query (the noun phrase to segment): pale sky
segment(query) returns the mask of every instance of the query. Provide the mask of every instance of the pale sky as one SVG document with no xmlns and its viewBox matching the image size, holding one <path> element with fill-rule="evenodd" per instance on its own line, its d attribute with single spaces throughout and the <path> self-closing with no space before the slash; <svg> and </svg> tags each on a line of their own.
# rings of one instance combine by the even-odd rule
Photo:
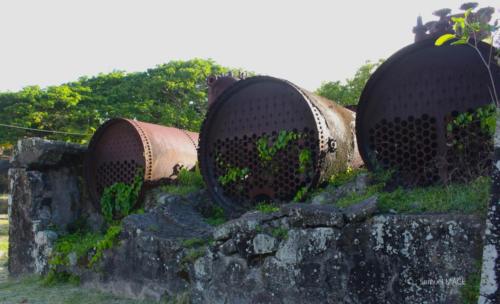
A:
<svg viewBox="0 0 500 304">
<path fill-rule="evenodd" d="M 388 57 L 399 49 L 413 41 L 412 29 L 420 13 L 425 21 L 436 20 L 431 11 L 446 7 L 456 10 L 465 1 L 431 0 L 410 1 L 396 0 L 346 1 L 240 0 L 193 0 L 165 1 L 139 0 L 135 1 L 117 0 L 0 0 L 0 91 L 20 89 L 25 86 L 37 84 L 43 87 L 72 81 L 83 75 L 90 76 L 115 70 L 141 71 L 172 60 L 197 58 L 211 58 L 220 64 L 287 79 L 309 90 L 314 90 L 324 81 L 342 80 L 353 75 L 357 68 L 367 60 L 375 60 Z M 480 6 L 500 6 L 497 1 L 479 1 Z"/>
</svg>

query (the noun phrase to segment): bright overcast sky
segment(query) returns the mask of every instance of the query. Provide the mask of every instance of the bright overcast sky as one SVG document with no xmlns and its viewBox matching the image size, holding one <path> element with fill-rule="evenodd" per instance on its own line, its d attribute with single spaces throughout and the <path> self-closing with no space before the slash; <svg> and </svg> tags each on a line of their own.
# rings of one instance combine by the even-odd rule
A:
<svg viewBox="0 0 500 304">
<path fill-rule="evenodd" d="M 43 87 L 72 81 L 83 75 L 93 75 L 114 70 L 139 71 L 176 59 L 211 58 L 220 64 L 287 79 L 310 90 L 316 89 L 323 81 L 342 80 L 353 75 L 357 68 L 367 60 L 386 58 L 399 49 L 413 41 L 412 29 L 420 13 L 424 18 L 424 22 L 436 19 L 430 14 L 436 9 L 447 7 L 457 10 L 463 1 L 431 0 L 409 1 L 364 1 L 356 0 L 338 1 L 248 0 L 206 1 L 180 0 L 176 1 L 74 0 L 0 0 L 0 90 L 17 90 L 25 86 L 37 84 Z M 496 1 L 480 1 L 481 6 L 500 4 Z"/>
</svg>

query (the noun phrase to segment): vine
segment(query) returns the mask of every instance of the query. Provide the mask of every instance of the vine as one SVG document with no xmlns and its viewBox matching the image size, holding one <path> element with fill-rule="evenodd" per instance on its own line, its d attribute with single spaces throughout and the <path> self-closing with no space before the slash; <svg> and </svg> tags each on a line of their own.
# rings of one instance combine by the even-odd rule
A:
<svg viewBox="0 0 500 304">
<path fill-rule="evenodd" d="M 312 154 L 310 150 L 308 149 L 304 149 L 300 151 L 299 156 L 299 165 L 298 172 L 301 173 L 305 173 L 307 169 L 312 163 Z"/>
<path fill-rule="evenodd" d="M 226 174 L 218 177 L 218 181 L 224 186 L 228 184 L 233 182 L 245 180 L 248 176 L 250 172 L 250 169 L 248 168 L 229 167 Z"/>
<path fill-rule="evenodd" d="M 290 142 L 301 138 L 301 135 L 297 133 L 292 131 L 288 132 L 288 131 L 283 130 L 279 132 L 278 136 L 272 145 L 269 145 L 269 140 L 267 136 L 263 136 L 258 139 L 256 143 L 258 153 L 259 157 L 262 161 L 271 161 L 277 152 L 287 147 Z"/>
<path fill-rule="evenodd" d="M 75 259 L 75 263 L 89 269 L 99 262 L 102 259 L 104 250 L 111 249 L 117 242 L 122 229 L 121 225 L 113 225 L 109 227 L 104 235 L 88 232 L 79 231 L 75 233 L 63 236 L 57 240 L 53 251 L 48 262 L 49 266 L 49 270 L 44 279 L 44 285 L 52 285 L 59 282 L 71 282 L 77 284 L 79 283 L 79 277 L 67 271 L 67 267 L 70 267 L 72 263 L 71 259 Z"/>
<path fill-rule="evenodd" d="M 488 135 L 493 136 L 495 132 L 496 124 L 496 119 L 495 112 L 496 110 L 495 105 L 491 104 L 476 109 L 473 113 L 468 112 L 459 114 L 457 117 L 447 124 L 447 131 L 452 133 L 454 129 L 466 129 L 474 123 L 478 121 L 481 131 Z"/>
<path fill-rule="evenodd" d="M 101 200 L 101 210 L 104 217 L 107 222 L 110 223 L 115 219 L 120 219 L 130 214 L 139 197 L 143 182 L 143 169 L 139 169 L 135 176 L 132 184 L 126 184 L 121 182 L 113 184 L 112 186 L 105 188 Z"/>
</svg>

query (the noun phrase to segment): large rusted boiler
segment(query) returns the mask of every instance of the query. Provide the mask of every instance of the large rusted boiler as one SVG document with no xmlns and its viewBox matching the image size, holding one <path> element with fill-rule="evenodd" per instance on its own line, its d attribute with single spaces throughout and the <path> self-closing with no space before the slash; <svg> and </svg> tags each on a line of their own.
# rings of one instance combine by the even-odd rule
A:
<svg viewBox="0 0 500 304">
<path fill-rule="evenodd" d="M 104 189 L 118 182 L 131 184 L 135 176 L 141 171 L 144 177 L 144 185 L 157 183 L 167 179 L 174 179 L 181 168 L 192 169 L 197 163 L 197 152 L 198 134 L 193 132 L 122 118 L 109 119 L 98 129 L 92 138 L 89 146 L 85 164 L 85 175 L 90 194 L 93 201 L 98 204 Z"/>
<path fill-rule="evenodd" d="M 340 106 L 331 101 L 306 91 L 285 80 L 264 76 L 256 76 L 237 81 L 230 81 L 223 77 L 225 90 L 211 104 L 200 133 L 199 159 L 201 171 L 211 196 L 228 210 L 235 211 L 243 210 L 259 201 L 289 201 L 299 192 L 310 188 L 327 179 L 333 174 L 362 164 L 357 150 L 354 127 L 355 113 Z M 216 78 L 208 83 L 217 86 Z"/>
<path fill-rule="evenodd" d="M 401 183 L 407 185 L 427 185 L 435 183 L 469 179 L 487 172 L 490 167 L 492 148 L 491 134 L 484 130 L 481 121 L 474 119 L 459 127 L 454 127 L 457 117 L 464 113 L 470 113 L 469 117 L 475 117 L 475 111 L 489 105 L 493 102 L 490 76 L 487 70 L 475 50 L 467 45 L 447 45 L 438 47 L 434 45 L 436 35 L 417 42 L 398 51 L 380 66 L 367 82 L 359 102 L 356 121 L 358 142 L 362 158 L 370 169 L 380 168 L 392 170 Z M 496 91 L 500 92 L 500 71 L 492 60 L 492 76 L 496 84 Z M 490 45 L 480 42 L 479 47 L 486 59 L 490 53 Z"/>
</svg>

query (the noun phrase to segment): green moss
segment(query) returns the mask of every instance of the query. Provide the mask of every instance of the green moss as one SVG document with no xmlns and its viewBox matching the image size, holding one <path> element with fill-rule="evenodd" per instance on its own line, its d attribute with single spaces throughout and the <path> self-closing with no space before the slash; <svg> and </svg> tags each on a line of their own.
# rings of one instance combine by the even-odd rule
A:
<svg viewBox="0 0 500 304">
<path fill-rule="evenodd" d="M 450 212 L 471 213 L 484 214 L 488 205 L 491 182 L 490 178 L 486 177 L 481 177 L 468 184 L 453 184 L 446 186 L 436 186 L 421 188 L 407 189 L 399 188 L 391 192 L 382 192 L 383 184 L 379 184 L 368 187 L 365 193 L 359 194 L 354 193 L 342 198 L 335 203 L 340 207 L 346 207 L 360 202 L 374 195 L 378 195 L 378 205 L 381 212 L 387 212 L 391 210 L 401 213 L 443 212 Z"/>
<path fill-rule="evenodd" d="M 190 238 L 192 239 L 187 239 L 182 242 L 182 246 L 186 248 L 200 247 L 201 246 L 205 245 L 207 242 L 208 241 L 200 238 Z"/>
<path fill-rule="evenodd" d="M 480 288 L 481 274 L 481 268 L 482 264 L 480 260 L 476 264 L 475 271 L 470 274 L 466 279 L 465 284 L 460 288 L 460 292 L 461 298 L 463 304 L 474 304 L 478 302 Z"/>
<path fill-rule="evenodd" d="M 181 259 L 181 264 L 186 264 L 193 263 L 199 258 L 205 255 L 206 246 L 204 246 L 202 247 L 192 248 L 188 250 L 187 254 Z"/>
<path fill-rule="evenodd" d="M 288 229 L 287 229 L 283 227 L 276 227 L 278 228 L 274 228 L 271 232 L 272 236 L 276 238 L 286 240 L 288 237 Z"/>
<path fill-rule="evenodd" d="M 186 195 L 190 193 L 196 192 L 205 187 L 205 185 L 198 166 L 196 166 L 194 170 L 189 171 L 185 169 L 181 169 L 177 177 L 176 181 L 172 184 L 166 185 L 161 187 L 161 190 L 167 193 L 178 195 Z"/>
<path fill-rule="evenodd" d="M 255 210 L 259 211 L 263 213 L 270 213 L 279 211 L 280 209 L 278 206 L 273 203 L 265 202 L 263 202 L 256 205 Z"/>
<path fill-rule="evenodd" d="M 212 206 L 210 213 L 210 214 L 205 220 L 209 225 L 214 226 L 218 226 L 226 222 L 227 220 L 223 209 L 219 206 Z"/>
</svg>

